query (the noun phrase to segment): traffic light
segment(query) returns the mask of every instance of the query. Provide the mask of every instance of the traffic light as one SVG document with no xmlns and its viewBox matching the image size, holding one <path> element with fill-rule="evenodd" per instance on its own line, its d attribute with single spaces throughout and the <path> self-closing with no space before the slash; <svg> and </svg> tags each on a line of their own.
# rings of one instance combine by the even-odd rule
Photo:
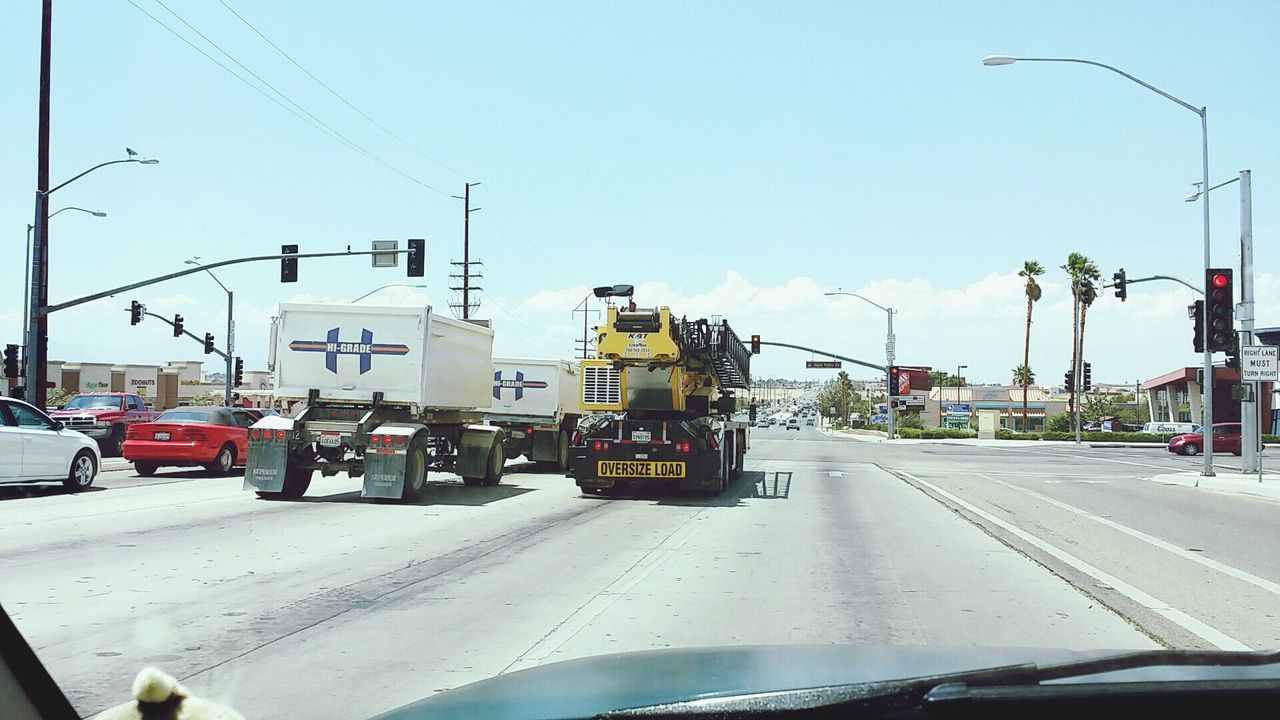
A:
<svg viewBox="0 0 1280 720">
<path fill-rule="evenodd" d="M 297 258 L 282 258 L 280 277 L 282 283 L 288 283 L 297 282 L 298 277 L 297 262 Z M 296 255 L 298 252 L 298 245 L 294 244 L 282 245 L 281 255 Z"/>
<path fill-rule="evenodd" d="M 1230 345 L 1226 351 L 1226 367 L 1234 369 L 1239 369 L 1240 365 L 1239 358 L 1239 333 L 1232 330 L 1231 334 Z"/>
<path fill-rule="evenodd" d="M 18 353 L 19 346 L 15 344 L 6 344 L 3 356 L 4 376 L 8 378 L 19 378 Z"/>
<path fill-rule="evenodd" d="M 761 351 L 761 336 L 757 334 L 751 336 L 751 350 L 752 354 L 759 354 Z"/>
<path fill-rule="evenodd" d="M 1115 297 L 1119 298 L 1122 302 L 1126 300 L 1127 296 L 1127 289 L 1126 285 L 1127 281 L 1125 271 L 1122 267 L 1119 271 L 1113 274 L 1113 286 L 1115 290 Z"/>
<path fill-rule="evenodd" d="M 1204 300 L 1196 300 L 1191 310 L 1193 317 L 1194 328 L 1193 347 L 1196 353 L 1204 353 L 1204 329 L 1203 325 L 1204 313 Z"/>
<path fill-rule="evenodd" d="M 1083 362 L 1082 391 L 1087 392 L 1092 389 L 1091 372 L 1091 363 L 1087 362 Z"/>
<path fill-rule="evenodd" d="M 1075 373 L 1073 369 L 1064 374 L 1064 385 L 1068 393 L 1074 395 L 1075 389 Z"/>
<path fill-rule="evenodd" d="M 407 258 L 407 277 L 423 277 L 425 266 L 425 239 L 410 239 L 407 241 L 409 252 Z"/>
<path fill-rule="evenodd" d="M 1226 352 L 1232 348 L 1233 318 L 1233 293 L 1232 270 L 1228 268 L 1211 268 L 1206 271 L 1205 293 L 1208 312 L 1208 325 L 1205 329 L 1205 346 L 1211 352 Z"/>
<path fill-rule="evenodd" d="M 749 421 L 753 423 L 757 421 L 757 405 L 753 403 L 749 407 Z"/>
<path fill-rule="evenodd" d="M 145 309 L 143 305 L 137 301 L 131 301 L 131 308 L 130 306 L 131 317 L 130 321 L 132 325 L 136 325 L 142 320 L 144 309 Z"/>
<path fill-rule="evenodd" d="M 889 382 L 888 395 L 892 397 L 899 395 L 900 385 L 900 377 L 901 369 L 895 366 L 891 366 L 889 369 Z"/>
<path fill-rule="evenodd" d="M 183 326 L 184 320 L 181 315 L 175 314 L 173 325 L 173 337 L 181 337 L 183 333 Z"/>
<path fill-rule="evenodd" d="M 243 359 L 240 357 L 236 357 L 234 365 L 234 378 L 233 382 L 235 387 L 240 387 L 243 383 Z"/>
<path fill-rule="evenodd" d="M 213 333 L 206 333 L 204 337 L 204 353 L 209 354 L 213 353 L 215 348 Z"/>
</svg>

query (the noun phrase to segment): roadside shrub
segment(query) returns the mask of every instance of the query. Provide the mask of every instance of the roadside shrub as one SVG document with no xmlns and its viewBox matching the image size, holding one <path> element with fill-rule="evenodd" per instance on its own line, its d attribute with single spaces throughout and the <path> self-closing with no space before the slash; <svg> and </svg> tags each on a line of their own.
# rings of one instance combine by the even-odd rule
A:
<svg viewBox="0 0 1280 720">
<path fill-rule="evenodd" d="M 1081 442 L 1110 442 L 1149 443 L 1158 444 L 1167 443 L 1169 436 L 1165 436 L 1136 432 L 1112 432 L 1090 431 L 1081 433 Z M 1052 431 L 1045 433 L 1041 436 L 1043 440 L 1075 440 L 1075 432 L 1058 432 Z"/>
<path fill-rule="evenodd" d="M 1044 434 L 1057 433 L 1063 433 L 1071 431 L 1071 421 L 1068 415 L 1065 413 L 1059 413 L 1048 418 L 1046 426 L 1047 432 Z M 1051 439 L 1047 437 L 1044 439 Z"/>
<path fill-rule="evenodd" d="M 1265 443 L 1280 443 L 1280 435 L 1266 434 L 1262 434 L 1262 441 Z"/>
<path fill-rule="evenodd" d="M 923 429 L 923 421 L 920 415 L 907 415 L 899 417 L 897 427 L 904 428 Z"/>
<path fill-rule="evenodd" d="M 898 436 L 902 438 L 913 439 L 921 438 L 922 430 L 918 428 L 904 427 L 897 430 Z"/>
<path fill-rule="evenodd" d="M 885 424 L 871 423 L 865 425 L 863 429 L 876 431 L 883 432 L 887 432 L 887 427 Z"/>
<path fill-rule="evenodd" d="M 1001 428 L 996 431 L 995 435 L 996 439 L 1003 440 L 1022 440 L 1035 441 L 1041 439 L 1041 433 L 1015 433 L 1009 429 Z"/>
</svg>

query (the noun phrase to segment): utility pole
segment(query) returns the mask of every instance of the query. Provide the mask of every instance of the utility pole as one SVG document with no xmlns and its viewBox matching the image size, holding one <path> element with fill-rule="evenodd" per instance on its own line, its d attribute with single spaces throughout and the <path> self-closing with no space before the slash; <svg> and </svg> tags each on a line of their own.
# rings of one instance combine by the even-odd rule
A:
<svg viewBox="0 0 1280 720">
<path fill-rule="evenodd" d="M 479 185 L 479 182 L 465 184 L 463 196 L 451 196 L 464 201 L 464 250 L 463 261 L 450 264 L 463 267 L 461 274 L 452 274 L 452 278 L 461 279 L 462 283 L 460 287 L 454 287 L 450 289 L 462 292 L 461 313 L 462 320 L 469 319 L 473 308 L 470 299 L 470 293 L 472 289 L 479 291 L 483 289 L 477 286 L 473 288 L 471 282 L 473 275 L 471 271 L 471 265 L 482 265 L 481 261 L 473 263 L 470 261 L 469 246 L 469 217 L 471 213 L 482 209 L 470 207 L 470 187 Z M 474 274 L 477 279 L 482 275 Z"/>
<path fill-rule="evenodd" d="M 574 314 L 581 312 L 583 313 L 583 333 L 581 341 L 581 357 L 586 360 L 589 356 L 590 345 L 589 332 L 589 300 L 592 295 L 588 295 L 583 300 L 573 311 Z"/>
<path fill-rule="evenodd" d="M 1241 223 L 1240 236 L 1241 264 L 1241 293 L 1239 310 L 1241 323 L 1239 346 L 1253 345 L 1254 316 L 1253 243 L 1251 200 L 1251 170 L 1241 170 L 1239 174 Z M 1242 473 L 1261 473 L 1261 464 L 1259 456 L 1260 440 L 1260 423 L 1259 412 L 1262 405 L 1259 393 L 1262 387 L 1262 383 L 1250 382 L 1252 402 L 1241 402 L 1242 438 Z"/>
<path fill-rule="evenodd" d="M 47 335 L 47 317 L 38 311 L 48 303 L 48 207 L 49 173 L 51 60 L 51 30 L 52 0 L 43 0 L 42 11 L 38 116 L 37 183 L 33 226 L 34 238 L 31 279 L 32 287 L 28 289 L 34 318 L 28 318 L 29 326 L 27 346 L 24 350 L 25 355 L 26 375 L 24 382 L 24 398 L 39 408 L 46 407 Z"/>
</svg>

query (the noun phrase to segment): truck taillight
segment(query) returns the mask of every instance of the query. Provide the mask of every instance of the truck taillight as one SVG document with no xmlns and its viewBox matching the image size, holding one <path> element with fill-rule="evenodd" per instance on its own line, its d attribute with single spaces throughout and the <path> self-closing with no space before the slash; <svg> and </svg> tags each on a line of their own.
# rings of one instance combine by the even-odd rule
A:
<svg viewBox="0 0 1280 720">
<path fill-rule="evenodd" d="M 405 436 L 395 436 L 394 441 L 397 446 L 401 446 L 405 445 L 406 441 Z"/>
<path fill-rule="evenodd" d="M 275 439 L 279 440 L 283 440 L 285 437 L 285 432 L 282 430 L 275 430 Z"/>
<path fill-rule="evenodd" d="M 392 436 L 388 435 L 382 435 L 382 444 L 385 446 L 389 446 L 394 442 Z"/>
<path fill-rule="evenodd" d="M 253 429 L 251 428 L 248 433 L 250 439 L 260 439 L 261 435 L 261 431 L 257 429 Z"/>
<path fill-rule="evenodd" d="M 381 436 L 375 434 L 369 436 L 369 442 L 373 445 L 377 445 L 381 443 Z"/>
<path fill-rule="evenodd" d="M 527 426 L 525 430 L 526 432 L 526 436 L 531 437 L 533 434 L 534 428 L 531 426 Z"/>
<path fill-rule="evenodd" d="M 687 453 L 691 452 L 691 444 L 687 442 L 681 443 L 677 441 L 674 445 L 674 449 L 678 452 L 683 453 Z"/>
<path fill-rule="evenodd" d="M 603 441 L 597 440 L 593 442 L 592 447 L 594 451 L 601 451 L 604 446 Z"/>
</svg>

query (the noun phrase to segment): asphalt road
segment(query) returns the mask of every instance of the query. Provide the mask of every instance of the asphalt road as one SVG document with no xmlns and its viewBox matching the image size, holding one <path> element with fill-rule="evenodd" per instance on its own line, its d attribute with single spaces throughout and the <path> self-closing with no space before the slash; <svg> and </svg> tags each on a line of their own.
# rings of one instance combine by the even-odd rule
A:
<svg viewBox="0 0 1280 720">
<path fill-rule="evenodd" d="M 808 427 L 798 432 L 772 428 L 755 432 L 744 479 L 720 499 L 655 492 L 617 499 L 582 496 L 570 480 L 514 464 L 496 488 L 466 488 L 453 476 L 437 476 L 422 502 L 406 506 L 361 501 L 356 480 L 318 478 L 302 502 L 267 502 L 241 490 L 241 478 L 207 478 L 192 470 L 137 479 L 121 461 L 109 461 L 95 492 L 4 490 L 0 510 L 0 599 L 81 712 L 89 714 L 124 699 L 135 671 L 150 663 L 179 676 L 196 692 L 230 702 L 250 716 L 363 717 L 450 687 L 540 663 L 617 651 L 746 643 L 945 644 L 1096 649 L 1277 646 L 1280 567 L 1267 553 L 1277 539 L 1274 500 L 1160 484 L 1147 479 L 1189 461 L 1145 450 L 1007 449 L 934 444 L 890 445 L 827 437 Z"/>
</svg>

